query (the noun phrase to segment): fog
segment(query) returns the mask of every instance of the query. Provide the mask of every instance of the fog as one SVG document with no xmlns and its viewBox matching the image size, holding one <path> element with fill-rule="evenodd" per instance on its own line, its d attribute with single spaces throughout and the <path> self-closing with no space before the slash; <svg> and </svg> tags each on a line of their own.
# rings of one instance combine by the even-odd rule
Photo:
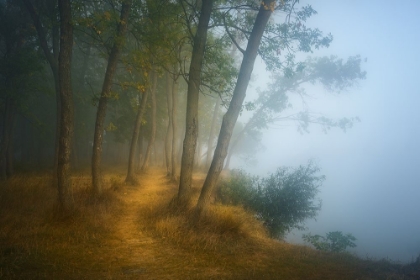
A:
<svg viewBox="0 0 420 280">
<path fill-rule="evenodd" d="M 311 158 L 317 162 L 326 178 L 319 196 L 322 200 L 322 209 L 316 221 L 307 221 L 308 232 L 323 235 L 328 232 L 337 230 L 352 234 L 357 238 L 355 252 L 358 256 L 377 259 L 384 258 L 402 262 L 413 261 L 420 253 L 420 147 L 420 109 L 420 81 L 418 73 L 420 62 L 420 20 L 418 16 L 420 1 L 404 1 L 386 4 L 382 1 L 336 1 L 318 0 L 311 4 L 319 13 L 308 21 L 308 25 L 317 27 L 324 32 L 331 32 L 334 37 L 332 45 L 327 49 L 313 53 L 312 56 L 335 55 L 343 59 L 358 54 L 367 59 L 362 65 L 368 77 L 357 86 L 339 94 L 326 93 L 319 87 L 308 88 L 307 106 L 311 111 L 321 113 L 329 117 L 359 117 L 361 121 L 345 132 L 337 129 L 325 133 L 316 126 L 310 127 L 310 133 L 299 134 L 295 125 L 283 125 L 264 131 L 263 144 L 266 148 L 257 156 L 258 164 L 251 166 L 238 159 L 231 166 L 243 168 L 254 174 L 265 175 L 281 166 L 296 166 L 307 163 Z M 253 100 L 257 94 L 257 88 L 263 88 L 268 81 L 263 79 L 264 65 L 260 60 L 254 69 L 255 75 L 246 100 Z M 302 232 L 293 232 L 287 236 L 287 242 L 300 243 Z M 243 122 L 247 117 L 246 113 L 240 117 Z"/>
</svg>

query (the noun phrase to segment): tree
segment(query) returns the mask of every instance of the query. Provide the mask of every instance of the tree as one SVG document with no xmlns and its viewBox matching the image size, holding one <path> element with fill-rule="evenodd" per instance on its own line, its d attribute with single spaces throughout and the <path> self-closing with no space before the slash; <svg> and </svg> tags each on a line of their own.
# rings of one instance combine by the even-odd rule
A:
<svg viewBox="0 0 420 280">
<path fill-rule="evenodd" d="M 151 125 L 152 126 L 151 133 L 145 155 L 141 170 L 146 170 L 148 166 L 151 152 L 153 146 L 154 146 L 156 135 L 156 91 L 158 75 L 156 71 L 152 71 L 152 87 L 150 92 L 152 104 L 151 103 L 152 108 Z"/>
<path fill-rule="evenodd" d="M 179 200 L 183 200 L 189 198 L 191 186 L 193 167 L 198 135 L 198 110 L 199 90 L 201 82 L 201 73 L 207 37 L 208 26 L 213 5 L 213 0 L 203 0 L 201 4 L 201 11 L 196 33 L 194 37 L 194 42 L 190 66 L 188 82 L 187 107 L 186 124 L 185 139 L 184 137 L 180 177 L 178 197 Z"/>
<path fill-rule="evenodd" d="M 72 190 L 70 174 L 70 158 L 72 147 L 72 143 L 74 123 L 74 118 L 73 114 L 74 110 L 73 105 L 73 99 L 71 83 L 71 64 L 73 41 L 72 10 L 70 0 L 59 0 L 58 4 L 60 17 L 60 48 L 58 61 L 59 85 L 61 107 L 60 130 L 59 138 L 58 161 L 57 173 L 58 185 L 58 190 L 59 204 L 62 211 L 67 211 L 72 209 Z"/>
<path fill-rule="evenodd" d="M 241 66 L 236 86 L 228 110 L 223 119 L 222 125 L 212 163 L 209 170 L 201 192 L 197 206 L 198 217 L 200 215 L 207 205 L 212 190 L 217 182 L 219 176 L 222 169 L 224 160 L 226 156 L 231 135 L 235 124 L 240 112 L 254 64 L 260 42 L 266 25 L 273 11 L 273 6 L 276 1 L 271 0 L 262 2 L 251 33 L 249 38 L 248 43 Z"/>
<path fill-rule="evenodd" d="M 209 170 L 201 191 L 199 199 L 196 208 L 198 218 L 204 210 L 209 202 L 210 195 L 219 178 L 227 152 L 234 127 L 242 107 L 253 68 L 263 34 L 271 15 L 275 9 L 276 1 L 272 0 L 261 1 L 257 15 L 250 34 L 245 34 L 248 38 L 247 46 L 245 51 L 242 50 L 244 56 L 241 65 L 237 81 L 229 107 L 223 118 L 222 126 L 220 132 L 212 163 Z M 312 31 L 304 26 L 302 31 L 298 25 L 290 22 L 291 15 L 294 11 L 294 7 L 297 1 L 293 1 L 281 1 L 279 8 L 287 11 L 286 22 L 275 27 L 270 26 L 269 31 L 273 30 L 277 30 L 277 35 L 267 35 L 268 40 L 263 41 L 261 53 L 265 59 L 269 67 L 274 67 L 280 64 L 278 58 L 268 55 L 272 54 L 276 44 L 279 46 L 289 47 L 288 50 L 293 52 L 294 48 L 290 48 L 291 44 L 296 40 L 298 45 L 298 50 L 309 52 L 312 47 L 328 46 L 332 39 L 331 36 L 323 37 L 321 33 L 317 30 Z M 305 20 L 315 12 L 310 6 L 306 6 L 301 11 L 296 13 L 296 18 L 298 22 Z M 287 63 L 284 69 L 285 73 L 293 73 L 294 65 L 294 55 L 289 55 Z M 238 49 L 241 47 L 236 44 Z M 227 11 L 226 16 L 230 14 Z M 226 24 L 227 33 L 228 28 Z"/>
<path fill-rule="evenodd" d="M 333 127 L 337 127 L 345 130 L 351 127 L 356 118 L 342 118 L 338 120 L 333 120 L 326 117 L 313 114 L 307 111 L 286 115 L 284 112 L 293 106 L 289 101 L 289 95 L 294 94 L 299 94 L 303 100 L 307 95 L 303 86 L 310 84 L 320 84 L 327 92 L 335 92 L 339 93 L 351 87 L 355 86 L 358 82 L 366 77 L 366 72 L 361 70 L 361 60 L 360 56 L 349 57 L 346 62 L 334 56 L 329 57 L 307 58 L 301 65 L 301 69 L 288 78 L 282 72 L 273 74 L 273 81 L 268 87 L 268 89 L 260 93 L 257 99 L 247 105 L 253 108 L 254 112 L 252 116 L 243 127 L 235 136 L 230 146 L 225 168 L 229 167 L 230 158 L 237 152 L 237 148 L 247 135 L 254 135 L 255 131 L 259 131 L 268 127 L 268 125 L 286 121 L 293 121 L 297 123 L 300 131 L 308 132 L 308 128 L 310 124 L 317 124 L 322 126 L 325 131 Z"/>
<path fill-rule="evenodd" d="M 166 164 L 167 176 L 171 176 L 171 169 L 172 171 L 171 162 L 172 146 L 171 144 L 173 140 L 174 134 L 173 136 L 172 115 L 172 106 L 173 108 L 172 101 L 172 83 L 169 72 L 166 72 L 166 87 L 167 103 L 168 121 L 165 139 L 165 160 Z"/>
<path fill-rule="evenodd" d="M 220 104 L 221 102 L 219 98 L 217 98 L 213 112 L 212 122 L 208 139 L 207 148 L 206 160 L 205 165 L 206 163 L 206 169 L 208 169 L 210 167 L 213 149 L 213 146 L 216 129 L 216 125 L 217 119 L 219 112 Z"/>
<path fill-rule="evenodd" d="M 0 4 L 0 109 L 3 121 L 0 132 L 0 180 L 9 178 L 13 172 L 13 167 L 14 151 L 13 146 L 15 130 L 18 114 L 24 114 L 27 106 L 32 100 L 32 96 L 37 92 L 39 87 L 38 76 L 43 71 L 43 62 L 36 50 L 35 40 L 36 34 L 32 31 L 31 24 L 31 20 L 25 10 L 17 3 L 5 2 Z"/>
<path fill-rule="evenodd" d="M 175 70 L 172 76 L 171 99 L 172 103 L 171 114 L 170 120 L 171 120 L 172 133 L 171 152 L 170 156 L 171 160 L 171 171 L 170 173 L 172 182 L 177 180 L 177 168 L 178 170 L 177 164 L 178 160 L 177 159 L 177 141 L 178 127 L 177 123 L 178 109 L 177 109 L 179 101 L 178 91 L 179 85 L 179 71 Z M 174 68 L 177 69 L 179 67 L 175 66 Z"/>
<path fill-rule="evenodd" d="M 46 5 L 38 10 L 43 10 L 48 14 L 45 18 L 51 22 L 42 24 L 41 16 L 38 11 L 30 0 L 22 0 L 26 7 L 32 19 L 37 32 L 40 46 L 50 66 L 54 78 L 54 82 L 56 97 L 56 128 L 54 164 L 53 174 L 54 182 L 56 182 L 58 175 L 59 141 L 61 110 L 60 92 L 59 85 L 59 62 L 60 40 L 60 25 L 58 21 L 58 17 L 56 8 L 57 6 L 57 1 L 52 0 L 41 1 L 37 3 Z M 51 43 L 48 42 L 47 29 L 46 31 L 45 26 L 50 26 L 52 27 L 50 31 L 51 35 Z"/>
<path fill-rule="evenodd" d="M 101 182 L 102 178 L 100 168 L 102 151 L 102 147 L 105 116 L 106 116 L 107 102 L 111 91 L 113 78 L 115 74 L 119 55 L 124 42 L 124 38 L 127 28 L 130 10 L 131 8 L 132 0 L 123 0 L 121 7 L 120 19 L 117 26 L 116 38 L 115 40 L 108 58 L 108 63 L 102 88 L 101 94 L 99 99 L 96 120 L 93 144 L 92 161 L 92 183 L 93 191 L 97 194 L 102 194 L 102 184 Z"/>
<path fill-rule="evenodd" d="M 279 168 L 272 174 L 265 178 L 253 177 L 241 171 L 235 171 L 230 178 L 222 183 L 219 190 L 219 196 L 222 202 L 237 205 L 241 205 L 255 213 L 257 218 L 262 221 L 269 231 L 271 236 L 275 238 L 283 238 L 285 234 L 295 228 L 300 229 L 304 229 L 304 222 L 306 219 L 315 218 L 321 208 L 321 203 L 316 200 L 319 189 L 325 179 L 323 175 L 318 175 L 319 169 L 313 162 L 309 162 L 306 166 L 300 166 L 296 169 L 284 168 Z"/>
<path fill-rule="evenodd" d="M 126 179 L 126 183 L 133 184 L 135 184 L 137 181 L 135 177 L 135 166 L 134 161 L 136 153 L 136 147 L 137 147 L 140 130 L 142 120 L 146 109 L 147 101 L 148 96 L 151 90 L 150 88 L 143 92 L 140 104 L 138 106 L 137 114 L 133 131 L 132 140 L 131 140 L 129 156 L 128 165 L 128 169 Z"/>
<path fill-rule="evenodd" d="M 352 241 L 356 241 L 356 238 L 352 234 L 348 234 L 344 235 L 341 231 L 335 231 L 333 232 L 328 232 L 325 237 L 318 235 L 313 235 L 310 233 L 303 235 L 303 240 L 306 242 L 311 244 L 318 250 L 330 252 L 344 252 L 348 246 L 353 248 L 357 245 Z"/>
</svg>

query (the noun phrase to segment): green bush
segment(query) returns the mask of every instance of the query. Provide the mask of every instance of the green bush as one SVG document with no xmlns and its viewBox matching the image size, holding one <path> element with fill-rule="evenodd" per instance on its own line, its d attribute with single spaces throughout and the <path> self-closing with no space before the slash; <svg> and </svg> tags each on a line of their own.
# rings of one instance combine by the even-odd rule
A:
<svg viewBox="0 0 420 280">
<path fill-rule="evenodd" d="M 356 238 L 351 234 L 343 235 L 341 231 L 328 232 L 325 237 L 318 235 L 305 234 L 302 236 L 304 241 L 313 245 L 317 250 L 333 252 L 341 252 L 345 251 L 347 247 L 356 247 L 356 244 L 352 241 L 356 241 Z"/>
<path fill-rule="evenodd" d="M 315 218 L 321 207 L 321 203 L 314 200 L 325 177 L 317 175 L 320 169 L 311 162 L 306 166 L 301 166 L 296 169 L 284 168 L 279 168 L 277 171 L 266 178 L 259 178 L 248 174 L 242 171 L 237 171 L 233 172 L 229 179 L 222 182 L 219 188 L 219 199 L 224 203 L 228 203 L 236 205 L 243 205 L 245 208 L 255 212 L 258 219 L 262 220 L 272 236 L 276 238 L 282 238 L 288 232 L 294 228 L 304 229 L 304 220 L 311 218 Z"/>
</svg>

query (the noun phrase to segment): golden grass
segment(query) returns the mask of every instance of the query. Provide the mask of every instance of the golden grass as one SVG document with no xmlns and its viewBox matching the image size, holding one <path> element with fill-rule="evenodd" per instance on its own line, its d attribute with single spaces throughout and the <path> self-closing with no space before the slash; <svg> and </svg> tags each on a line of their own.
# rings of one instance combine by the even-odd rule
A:
<svg viewBox="0 0 420 280">
<path fill-rule="evenodd" d="M 194 197 L 188 205 L 181 207 L 173 199 L 177 191 L 177 185 L 166 178 L 163 171 L 153 169 L 139 176 L 139 184 L 135 186 L 124 185 L 124 172 L 108 172 L 105 179 L 106 189 L 102 197 L 93 199 L 90 190 L 90 178 L 87 173 L 79 172 L 73 177 L 74 197 L 76 213 L 65 219 L 55 217 L 56 190 L 49 185 L 50 179 L 46 174 L 19 175 L 0 185 L 0 279 L 415 279 L 419 268 L 365 260 L 361 260 L 349 254 L 336 254 L 319 252 L 307 247 L 282 243 L 268 238 L 264 227 L 242 208 L 214 204 L 198 222 L 194 222 L 194 205 L 198 196 L 198 189 L 194 189 Z M 194 185 L 199 187 L 203 179 L 202 175 L 196 177 Z"/>
</svg>

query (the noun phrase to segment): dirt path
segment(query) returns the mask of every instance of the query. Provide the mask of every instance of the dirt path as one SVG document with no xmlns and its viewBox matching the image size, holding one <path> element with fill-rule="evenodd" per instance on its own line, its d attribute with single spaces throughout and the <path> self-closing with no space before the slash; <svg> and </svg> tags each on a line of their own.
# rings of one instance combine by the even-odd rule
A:
<svg viewBox="0 0 420 280">
<path fill-rule="evenodd" d="M 164 244 L 160 238 L 154 238 L 150 232 L 147 233 L 146 222 L 142 211 L 147 211 L 146 205 L 150 206 L 150 200 L 158 200 L 162 192 L 170 192 L 176 189 L 175 185 L 171 184 L 161 170 L 152 169 L 146 173 L 139 176 L 139 184 L 135 186 L 127 186 L 124 188 L 123 197 L 125 208 L 119 220 L 115 225 L 115 231 L 114 238 L 105 246 L 109 248 L 110 252 L 105 252 L 113 255 L 115 259 L 114 275 L 119 274 L 124 279 L 156 279 L 160 268 L 156 265 L 162 262 L 162 258 L 167 256 Z M 120 267 L 120 273 L 118 273 L 118 267 Z"/>
</svg>

